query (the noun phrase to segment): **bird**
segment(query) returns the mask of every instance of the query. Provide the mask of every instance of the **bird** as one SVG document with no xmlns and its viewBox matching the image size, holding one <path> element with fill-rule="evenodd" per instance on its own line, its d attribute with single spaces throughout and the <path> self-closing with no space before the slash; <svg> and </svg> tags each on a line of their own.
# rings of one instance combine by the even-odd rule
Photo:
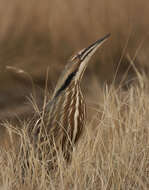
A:
<svg viewBox="0 0 149 190">
<path fill-rule="evenodd" d="M 73 56 L 68 62 L 59 78 L 57 83 L 53 94 L 50 100 L 47 102 L 42 119 L 43 121 L 41 126 L 40 124 L 37 131 L 37 124 L 36 127 L 36 135 L 40 132 L 40 137 L 46 136 L 51 144 L 56 146 L 57 149 L 62 151 L 63 155 L 66 160 L 70 159 L 73 148 L 77 142 L 81 135 L 86 123 L 86 106 L 84 98 L 81 90 L 80 83 L 85 71 L 89 61 L 98 48 L 109 38 L 110 34 L 106 34 L 103 38 L 99 39 L 87 47 L 83 49 Z"/>
</svg>

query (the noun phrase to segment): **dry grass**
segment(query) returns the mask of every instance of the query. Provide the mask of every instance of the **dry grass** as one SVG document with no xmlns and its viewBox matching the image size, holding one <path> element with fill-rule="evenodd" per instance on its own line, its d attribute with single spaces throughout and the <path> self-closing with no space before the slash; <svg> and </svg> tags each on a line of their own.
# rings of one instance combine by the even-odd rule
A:
<svg viewBox="0 0 149 190">
<path fill-rule="evenodd" d="M 21 130 L 16 127 L 12 128 L 11 124 L 7 123 L 4 124 L 9 132 L 11 147 L 7 145 L 7 149 L 1 149 L 0 160 L 0 179 L 1 189 L 51 189 L 108 189 L 112 190 L 119 189 L 131 189 L 138 190 L 142 189 L 147 190 L 149 187 L 149 137 L 149 127 L 148 129 L 149 115 L 148 80 L 144 74 L 138 73 L 139 78 L 134 82 L 126 92 L 120 86 L 116 89 L 113 84 L 111 87 L 105 86 L 105 87 L 100 95 L 103 99 L 102 105 L 99 99 L 98 109 L 94 110 L 94 115 L 87 125 L 83 136 L 74 150 L 72 162 L 67 165 L 59 154 L 57 157 L 58 166 L 57 170 L 51 170 L 47 173 L 47 164 L 48 160 L 44 154 L 44 151 L 41 161 L 34 153 L 34 149 L 30 142 L 26 132 L 27 123 L 22 124 L 23 126 Z M 23 173 L 22 175 L 22 167 L 26 167 Z M 19 151 L 22 146 L 23 154 Z M 25 158 L 28 153 L 28 159 Z M 15 138 L 13 137 L 15 133 Z M 27 163 L 28 160 L 29 166 Z"/>
</svg>

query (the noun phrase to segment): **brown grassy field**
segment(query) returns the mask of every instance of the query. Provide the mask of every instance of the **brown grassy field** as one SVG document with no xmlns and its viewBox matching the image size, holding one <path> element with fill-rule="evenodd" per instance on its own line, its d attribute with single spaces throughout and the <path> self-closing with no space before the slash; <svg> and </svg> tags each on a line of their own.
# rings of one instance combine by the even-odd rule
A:
<svg viewBox="0 0 149 190">
<path fill-rule="evenodd" d="M 140 78 L 137 84 L 132 85 L 126 93 L 121 88 L 109 87 L 107 85 L 103 91 L 96 89 L 100 97 L 95 106 L 99 108 L 91 107 L 94 113 L 90 121 L 88 121 L 83 135 L 78 144 L 74 150 L 71 163 L 67 165 L 59 154 L 57 157 L 58 163 L 58 170 L 51 170 L 47 174 L 47 165 L 48 159 L 42 151 L 43 157 L 39 160 L 34 153 L 34 149 L 27 136 L 25 130 L 26 126 L 29 125 L 27 122 L 22 124 L 22 130 L 20 130 L 15 126 L 10 123 L 3 124 L 6 128 L 5 135 L 6 139 L 1 142 L 1 146 L 0 163 L 0 179 L 1 189 L 82 189 L 108 189 L 112 190 L 119 189 L 131 189 L 138 190 L 142 189 L 147 190 L 149 187 L 149 130 L 148 125 L 149 119 L 148 80 L 140 75 Z M 22 177 L 22 168 L 24 161 L 26 166 L 25 173 Z M 23 147 L 24 157 L 19 150 L 20 147 Z M 31 153 L 26 157 L 28 149 Z M 29 162 L 29 167 L 26 162 L 26 158 Z M 100 98 L 103 98 L 102 104 L 100 103 L 101 99 Z"/>
<path fill-rule="evenodd" d="M 0 190 L 19 189 L 73 189 L 132 190 L 149 189 L 149 131 L 148 127 L 149 117 L 149 102 L 148 97 L 149 93 L 148 62 L 149 48 L 148 41 L 148 33 L 149 25 L 148 21 L 149 3 L 145 1 L 133 0 L 97 1 L 92 2 L 87 0 L 75 1 L 52 1 L 40 0 L 38 1 L 32 0 L 24 2 L 17 0 L 0 0 L 0 21 L 1 25 L 0 36 L 0 131 Z M 83 135 L 73 153 L 72 162 L 67 166 L 61 156 L 57 156 L 58 162 L 58 171 L 47 172 L 47 160 L 44 156 L 40 161 L 34 154 L 34 150 L 26 134 L 26 128 L 29 124 L 30 116 L 34 111 L 33 105 L 29 100 L 30 94 L 34 95 L 33 99 L 41 108 L 45 94 L 45 81 L 48 80 L 47 91 L 49 97 L 53 90 L 59 75 L 70 56 L 80 49 L 87 46 L 94 41 L 110 32 L 112 36 L 97 53 L 89 65 L 82 82 L 82 89 L 87 103 L 88 117 L 87 124 Z M 19 152 L 21 146 L 25 154 L 30 147 L 29 165 L 23 178 L 22 176 L 22 164 L 26 158 Z M 16 119 L 20 121 L 19 124 L 15 123 Z"/>
</svg>

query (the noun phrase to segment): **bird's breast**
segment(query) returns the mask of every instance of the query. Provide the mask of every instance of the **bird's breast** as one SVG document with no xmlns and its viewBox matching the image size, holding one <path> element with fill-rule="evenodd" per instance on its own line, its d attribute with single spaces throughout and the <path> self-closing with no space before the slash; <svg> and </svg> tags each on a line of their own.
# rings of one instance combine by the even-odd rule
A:
<svg viewBox="0 0 149 190">
<path fill-rule="evenodd" d="M 74 87 L 66 90 L 62 94 L 57 97 L 56 98 L 51 105 L 48 122 L 48 133 L 55 136 L 55 139 L 59 139 L 58 141 L 64 146 L 65 143 L 70 144 L 75 144 L 81 134 L 83 128 L 85 124 L 86 116 L 86 107 L 83 96 L 82 95 L 81 90 L 79 85 L 74 85 Z"/>
</svg>

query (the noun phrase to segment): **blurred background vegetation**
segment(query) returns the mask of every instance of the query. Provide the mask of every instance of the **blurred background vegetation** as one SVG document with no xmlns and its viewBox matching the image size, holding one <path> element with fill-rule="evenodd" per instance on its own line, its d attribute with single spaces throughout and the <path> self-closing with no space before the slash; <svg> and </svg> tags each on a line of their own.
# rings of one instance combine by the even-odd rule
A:
<svg viewBox="0 0 149 190">
<path fill-rule="evenodd" d="M 56 0 L 28 0 L 24 1 L 16 0 L 0 0 L 0 86 L 0 120 L 3 119 L 16 116 L 22 116 L 28 113 L 29 115 L 30 106 L 27 98 L 32 92 L 30 77 L 31 76 L 36 87 L 36 93 L 38 103 L 42 97 L 42 91 L 44 90 L 47 71 L 48 69 L 48 89 L 50 93 L 53 90 L 59 75 L 70 56 L 82 48 L 86 47 L 91 43 L 108 33 L 111 33 L 111 37 L 96 54 L 91 62 L 83 80 L 82 87 L 86 95 L 95 94 L 94 82 L 96 81 L 97 85 L 101 86 L 106 83 L 109 84 L 112 82 L 117 70 L 115 81 L 116 85 L 121 81 L 126 72 L 125 82 L 133 80 L 135 73 L 127 58 L 129 54 L 138 69 L 148 72 L 149 38 L 148 34 L 149 24 L 148 15 L 149 17 L 149 4 L 147 1 L 133 0 L 112 0 L 114 1 L 104 0 L 99 1 L 97 0 L 92 1 L 86 0 L 64 0 L 60 1 Z M 11 69 L 6 69 L 12 67 L 22 69 L 27 74 L 16 73 Z"/>
</svg>

